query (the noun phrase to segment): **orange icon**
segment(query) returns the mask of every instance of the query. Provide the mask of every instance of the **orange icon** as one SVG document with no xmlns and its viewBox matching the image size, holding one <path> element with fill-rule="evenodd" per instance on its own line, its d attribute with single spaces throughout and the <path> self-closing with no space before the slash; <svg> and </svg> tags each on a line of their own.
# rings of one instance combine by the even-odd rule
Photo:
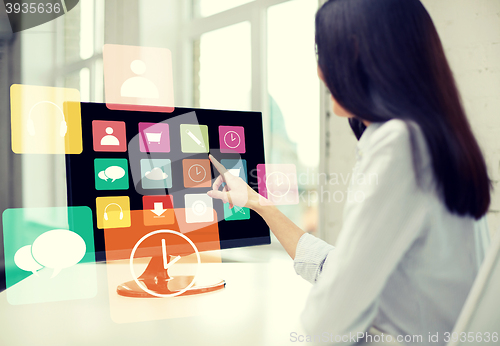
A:
<svg viewBox="0 0 500 346">
<path fill-rule="evenodd" d="M 207 159 L 184 159 L 183 162 L 183 169 L 184 185 L 186 188 L 203 187 L 211 187 L 211 180 L 210 161 Z"/>
</svg>

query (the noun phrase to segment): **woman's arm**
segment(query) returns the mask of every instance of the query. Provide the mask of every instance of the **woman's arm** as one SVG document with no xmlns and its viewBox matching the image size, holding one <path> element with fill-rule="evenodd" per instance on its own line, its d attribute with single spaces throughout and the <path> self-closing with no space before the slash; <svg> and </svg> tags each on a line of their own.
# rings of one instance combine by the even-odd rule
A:
<svg viewBox="0 0 500 346">
<path fill-rule="evenodd" d="M 304 232 L 289 219 L 277 208 L 269 203 L 262 203 L 267 201 L 255 191 L 239 177 L 234 176 L 226 170 L 224 166 L 217 161 L 211 154 L 210 157 L 211 162 L 221 175 L 217 178 L 213 185 L 213 190 L 208 192 L 209 197 L 221 199 L 225 203 L 230 203 L 230 208 L 234 205 L 241 207 L 247 207 L 257 212 L 265 221 L 292 259 L 295 258 L 295 254 L 298 242 Z M 220 186 L 223 182 L 227 183 L 223 190 L 219 191 Z"/>
<path fill-rule="evenodd" d="M 298 227 L 275 206 L 271 205 L 257 205 L 253 208 L 265 221 L 292 259 L 294 259 L 296 254 L 297 245 L 300 239 L 305 233 L 305 232 Z"/>
</svg>

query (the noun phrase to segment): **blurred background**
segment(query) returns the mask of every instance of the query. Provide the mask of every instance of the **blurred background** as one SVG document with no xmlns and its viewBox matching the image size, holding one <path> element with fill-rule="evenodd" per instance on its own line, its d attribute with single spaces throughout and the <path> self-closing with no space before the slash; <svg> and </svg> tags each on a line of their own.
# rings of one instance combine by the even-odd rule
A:
<svg viewBox="0 0 500 346">
<path fill-rule="evenodd" d="M 176 106 L 259 111 L 263 113 L 267 163 L 293 163 L 297 167 L 301 197 L 299 205 L 281 207 L 283 211 L 303 229 L 334 244 L 342 225 L 342 212 L 350 172 L 354 163 L 356 141 L 345 120 L 332 114 L 329 94 L 317 77 L 314 43 L 314 16 L 319 5 L 325 1 L 311 0 L 80 0 L 79 4 L 65 15 L 45 24 L 13 35 L 1 3 L 0 13 L 0 209 L 23 207 L 65 206 L 66 198 L 64 158 L 59 156 L 13 155 L 10 145 L 10 119 L 9 88 L 13 83 L 76 88 L 80 90 L 82 101 L 104 102 L 102 48 L 105 43 L 169 48 L 173 56 L 174 89 Z M 435 22 L 463 97 L 463 101 L 471 123 L 486 157 L 494 186 L 498 187 L 500 169 L 500 0 L 423 0 Z M 224 251 L 226 260 L 263 261 L 286 259 L 286 255 L 274 238 L 272 245 L 250 249 L 236 249 Z M 495 192 L 488 218 L 492 233 L 500 224 L 500 194 Z"/>
</svg>

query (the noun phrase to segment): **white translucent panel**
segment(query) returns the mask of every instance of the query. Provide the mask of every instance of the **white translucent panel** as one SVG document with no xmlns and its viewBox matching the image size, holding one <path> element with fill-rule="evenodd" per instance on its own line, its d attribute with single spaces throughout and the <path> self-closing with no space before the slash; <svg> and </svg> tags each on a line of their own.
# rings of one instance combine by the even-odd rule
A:
<svg viewBox="0 0 500 346">
<path fill-rule="evenodd" d="M 195 16 L 207 17 L 217 13 L 219 13 L 238 6 L 239 6 L 250 2 L 254 0 L 194 0 Z"/>
<path fill-rule="evenodd" d="M 270 7 L 268 11 L 268 90 L 270 95 L 271 117 L 271 131 L 281 132 L 272 134 L 282 141 L 287 140 L 296 145 L 295 150 L 292 145 L 288 146 L 272 141 L 278 147 L 272 148 L 271 159 L 288 157 L 293 158 L 294 153 L 289 151 L 296 150 L 296 155 L 298 160 L 298 164 L 312 168 L 319 166 L 319 129 L 320 119 L 319 82 L 314 47 L 314 19 L 317 8 L 317 2 L 308 0 L 294 0 Z"/>
<path fill-rule="evenodd" d="M 200 38 L 199 69 L 199 107 L 206 108 L 240 110 L 249 110 L 251 97 L 251 48 L 250 25 L 249 21 L 241 23 L 203 34 Z"/>
</svg>

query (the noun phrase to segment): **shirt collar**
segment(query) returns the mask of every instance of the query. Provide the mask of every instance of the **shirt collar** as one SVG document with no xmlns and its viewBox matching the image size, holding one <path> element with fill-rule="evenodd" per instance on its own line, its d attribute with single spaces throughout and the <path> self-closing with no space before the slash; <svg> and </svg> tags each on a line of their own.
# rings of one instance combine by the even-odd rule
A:
<svg viewBox="0 0 500 346">
<path fill-rule="evenodd" d="M 372 135 L 383 123 L 377 122 L 379 123 L 371 123 L 364 131 L 362 135 L 357 144 L 357 149 L 360 150 L 364 150 L 369 145 L 370 139 Z"/>
</svg>

